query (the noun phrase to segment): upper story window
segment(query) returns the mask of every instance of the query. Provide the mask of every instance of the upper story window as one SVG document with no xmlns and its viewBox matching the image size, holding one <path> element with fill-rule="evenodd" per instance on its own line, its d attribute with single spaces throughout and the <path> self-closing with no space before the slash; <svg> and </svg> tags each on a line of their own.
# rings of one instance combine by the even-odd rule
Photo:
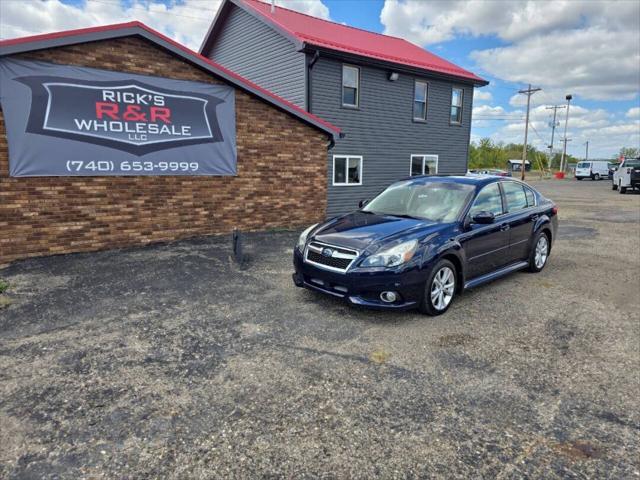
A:
<svg viewBox="0 0 640 480">
<path fill-rule="evenodd" d="M 360 68 L 348 65 L 343 65 L 342 70 L 342 105 L 348 107 L 359 107 L 359 86 Z"/>
<path fill-rule="evenodd" d="M 333 160 L 333 185 L 337 186 L 356 185 L 362 185 L 362 156 L 354 156 L 334 155 Z"/>
<path fill-rule="evenodd" d="M 421 81 L 415 81 L 414 88 L 414 98 L 413 115 L 413 119 L 419 121 L 426 121 L 427 109 L 427 103 L 428 83 Z"/>
<path fill-rule="evenodd" d="M 451 104 L 450 121 L 453 124 L 462 124 L 463 96 L 463 89 L 454 87 L 452 90 Z"/>
</svg>

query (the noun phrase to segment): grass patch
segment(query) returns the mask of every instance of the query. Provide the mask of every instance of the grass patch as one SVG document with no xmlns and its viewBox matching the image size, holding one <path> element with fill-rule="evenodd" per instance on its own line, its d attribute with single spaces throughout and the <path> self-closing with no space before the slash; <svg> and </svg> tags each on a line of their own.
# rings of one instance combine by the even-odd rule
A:
<svg viewBox="0 0 640 480">
<path fill-rule="evenodd" d="M 9 284 L 5 281 L 1 279 L 0 280 L 0 294 L 1 294 L 8 290 L 9 286 Z"/>
<path fill-rule="evenodd" d="M 390 353 L 382 349 L 379 349 L 372 352 L 369 357 L 371 361 L 378 364 L 382 364 L 386 362 L 390 357 Z"/>
<path fill-rule="evenodd" d="M 4 296 L 0 296 L 0 310 L 8 306 L 12 303 L 12 300 L 8 297 Z"/>
</svg>

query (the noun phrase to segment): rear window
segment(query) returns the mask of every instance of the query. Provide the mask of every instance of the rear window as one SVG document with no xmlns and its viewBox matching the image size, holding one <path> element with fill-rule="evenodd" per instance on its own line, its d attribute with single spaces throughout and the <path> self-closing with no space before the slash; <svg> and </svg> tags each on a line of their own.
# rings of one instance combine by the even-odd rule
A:
<svg viewBox="0 0 640 480">
<path fill-rule="evenodd" d="M 589 168 L 590 166 L 590 162 L 580 162 L 579 164 L 578 162 L 577 168 Z"/>
<path fill-rule="evenodd" d="M 640 160 L 628 160 L 624 162 L 624 167 L 631 168 L 640 168 Z"/>
</svg>

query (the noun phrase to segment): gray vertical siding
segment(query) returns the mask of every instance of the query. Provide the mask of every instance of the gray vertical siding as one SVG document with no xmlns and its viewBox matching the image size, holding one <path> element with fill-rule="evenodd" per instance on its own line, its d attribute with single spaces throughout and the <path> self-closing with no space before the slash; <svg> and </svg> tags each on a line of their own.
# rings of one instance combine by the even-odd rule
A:
<svg viewBox="0 0 640 480">
<path fill-rule="evenodd" d="M 341 128 L 347 137 L 337 141 L 328 158 L 328 217 L 356 209 L 359 200 L 370 198 L 394 181 L 410 174 L 410 154 L 434 154 L 439 156 L 438 174 L 466 174 L 473 95 L 473 86 L 469 84 L 458 84 L 422 76 L 402 74 L 397 82 L 388 81 L 388 70 L 359 65 L 361 69 L 359 110 L 341 108 L 341 74 L 342 62 L 325 56 L 320 58 L 312 69 L 311 105 L 313 113 Z M 363 157 L 362 186 L 332 186 L 332 170 L 333 156 L 340 154 L 359 155 Z M 426 123 L 413 122 L 413 90 L 416 77 L 429 82 L 427 116 Z M 451 89 L 455 85 L 464 89 L 462 126 L 449 124 Z"/>
<path fill-rule="evenodd" d="M 209 58 L 302 108 L 306 108 L 306 75 L 305 54 L 297 51 L 294 44 L 267 25 L 235 5 L 231 5 L 229 13 L 220 26 L 215 43 L 208 54 Z"/>
</svg>

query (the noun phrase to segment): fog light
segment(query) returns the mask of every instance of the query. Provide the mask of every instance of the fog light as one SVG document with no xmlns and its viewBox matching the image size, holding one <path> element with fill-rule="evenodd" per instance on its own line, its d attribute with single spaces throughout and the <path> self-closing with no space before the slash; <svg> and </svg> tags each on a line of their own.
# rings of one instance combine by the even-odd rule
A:
<svg viewBox="0 0 640 480">
<path fill-rule="evenodd" d="M 396 293 L 397 292 L 389 291 L 385 291 L 380 294 L 380 298 L 383 302 L 387 303 L 391 303 L 396 301 L 398 297 Z"/>
</svg>

